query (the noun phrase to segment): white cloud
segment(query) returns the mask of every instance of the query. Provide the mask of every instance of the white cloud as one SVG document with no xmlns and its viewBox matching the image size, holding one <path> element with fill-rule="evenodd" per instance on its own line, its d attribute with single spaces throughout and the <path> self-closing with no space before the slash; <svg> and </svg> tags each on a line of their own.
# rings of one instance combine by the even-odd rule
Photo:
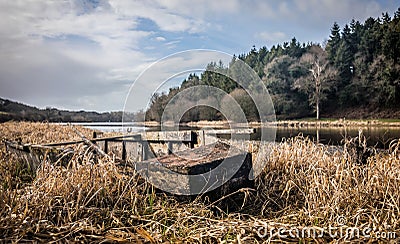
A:
<svg viewBox="0 0 400 244">
<path fill-rule="evenodd" d="M 159 3 L 152 1 L 141 1 L 119 0 L 110 0 L 109 2 L 112 7 L 119 15 L 127 17 L 132 17 L 136 18 L 138 17 L 150 19 L 155 22 L 160 29 L 164 31 L 173 31 L 171 32 L 187 31 L 192 33 L 197 32 L 204 30 L 205 22 L 200 19 L 191 17 L 182 13 L 178 10 L 169 9 L 160 5 Z"/>
<path fill-rule="evenodd" d="M 166 38 L 161 36 L 159 36 L 154 39 L 161 42 L 167 41 L 166 40 Z"/>
<path fill-rule="evenodd" d="M 182 41 L 180 40 L 173 40 L 175 41 L 170 41 L 164 44 L 164 46 L 168 49 L 172 49 L 177 47 L 177 43 L 178 44 Z"/>
<path fill-rule="evenodd" d="M 240 14 L 260 21 L 267 21 L 267 24 L 282 25 L 287 25 L 283 28 L 311 29 L 316 28 L 321 29 L 332 25 L 334 21 L 343 21 L 348 22 L 353 18 L 362 21 L 371 16 L 378 17 L 381 13 L 386 11 L 393 12 L 396 5 L 394 1 L 390 1 L 385 5 L 375 0 L 292 0 L 270 1 L 261 1 L 253 0 L 251 1 L 245 1 L 241 2 L 240 10 Z"/>
<path fill-rule="evenodd" d="M 86 107 L 99 110 L 116 109 L 122 109 L 116 99 L 110 103 L 107 98 L 115 94 L 119 94 L 127 89 L 126 83 L 133 80 L 141 71 L 138 67 L 154 60 L 140 51 L 139 44 L 142 39 L 148 37 L 151 33 L 135 29 L 137 24 L 135 18 L 121 17 L 110 8 L 105 1 L 101 1 L 99 6 L 91 6 L 89 1 L 9 1 L 0 3 L 0 12 L 3 20 L 0 24 L 0 96 L 10 97 L 41 106 L 51 105 L 63 107 Z M 98 101 L 97 106 L 92 103 L 83 103 L 82 97 Z M 58 101 L 68 101 L 68 104 L 54 104 Z M 67 96 L 69 99 L 60 99 Z M 121 102 L 125 98 L 120 97 Z"/>
<path fill-rule="evenodd" d="M 227 13 L 231 14 L 240 11 L 242 3 L 238 0 L 228 0 L 224 1 L 206 0 L 197 1 L 177 0 L 171 0 L 167 1 L 161 0 L 157 0 L 157 5 L 161 6 L 170 12 L 174 12 L 184 16 L 193 16 L 197 18 L 204 18 L 205 16 L 209 16 L 216 13 Z"/>
<path fill-rule="evenodd" d="M 39 1 L 23 0 L 1 1 L 0 6 L 0 13 L 2 17 L 0 24 L 0 96 L 10 97 L 41 106 L 45 106 L 49 103 L 53 106 L 67 107 L 88 106 L 95 108 L 94 102 L 88 103 L 89 99 L 99 102 L 96 106 L 98 110 L 115 109 L 120 109 L 116 107 L 117 102 L 113 96 L 113 102 L 109 101 L 110 94 L 121 94 L 127 88 L 126 84 L 134 80 L 147 65 L 156 59 L 144 53 L 145 47 L 141 48 L 142 41 L 155 34 L 153 30 L 143 31 L 138 29 L 138 18 L 147 18 L 155 22 L 162 31 L 195 33 L 201 31 L 210 26 L 203 18 L 210 8 L 216 11 L 235 11 L 238 2 L 234 1 L 225 5 L 212 1 L 208 1 L 199 8 L 193 9 L 193 4 L 185 1 L 165 2 L 160 2 L 116 0 L 101 0 L 96 2 L 75 0 L 68 1 L 50 0 Z M 164 43 L 168 49 L 175 48 L 179 41 Z M 163 43 L 167 39 L 162 36 L 157 36 L 153 39 Z M 123 96 L 118 98 L 124 100 Z M 61 102 L 66 104 L 56 104 Z"/>
<path fill-rule="evenodd" d="M 174 78 L 178 77 L 182 78 L 182 73 L 185 78 L 190 73 L 198 72 L 200 70 L 204 70 L 211 61 L 217 62 L 220 60 L 226 64 L 230 62 L 233 57 L 225 53 L 206 50 L 193 50 L 191 51 L 178 53 L 159 60 L 148 66 L 135 82 L 130 93 L 126 106 L 127 111 L 134 111 L 138 106 L 142 107 L 146 107 L 150 100 L 152 93 L 165 91 L 165 87 L 168 87 L 168 84 L 174 84 Z"/>
<path fill-rule="evenodd" d="M 294 30 L 305 35 L 319 29 L 327 30 L 334 20 L 349 20 L 354 17 L 360 19 L 378 15 L 385 10 L 377 1 L 371 0 L 334 1 L 322 0 L 245 1 L 233 0 L 222 1 L 208 0 L 191 1 L 183 0 L 154 0 L 148 1 L 118 0 L 16 0 L 12 1 L 0 1 L 0 83 L 0 96 L 17 99 L 41 106 L 80 107 L 101 110 L 118 109 L 128 86 L 145 68 L 162 54 L 179 47 L 187 48 L 201 46 L 213 48 L 212 43 L 218 41 L 218 45 L 223 47 L 226 43 L 235 42 L 250 48 L 253 37 L 269 44 L 275 44 L 287 39 L 286 33 L 297 35 Z M 153 21 L 157 27 L 143 28 L 140 18 Z M 185 35 L 207 36 L 203 39 L 190 38 L 195 44 L 185 42 Z M 217 36 L 211 36 L 214 30 Z"/>
<path fill-rule="evenodd" d="M 289 4 L 294 8 L 284 17 L 287 17 L 298 20 L 302 23 L 313 26 L 314 25 L 318 26 L 326 24 L 331 24 L 335 21 L 339 21 L 346 20 L 347 23 L 353 18 L 363 21 L 367 18 L 373 16 L 377 17 L 385 10 L 377 1 L 371 0 L 300 0 L 293 0 L 293 4 Z"/>
<path fill-rule="evenodd" d="M 269 43 L 275 43 L 280 42 L 286 39 L 287 37 L 288 36 L 284 33 L 279 31 L 275 32 L 268 32 L 264 31 L 259 33 L 258 33 L 254 36 L 257 38 L 259 38 Z"/>
<path fill-rule="evenodd" d="M 328 37 L 330 29 L 334 22 L 338 22 L 341 27 L 350 22 L 353 18 L 362 22 L 369 17 L 379 17 L 383 11 L 392 14 L 397 8 L 396 4 L 392 1 L 385 2 L 373 0 L 284 0 L 280 1 L 256 1 L 251 5 L 254 10 L 242 8 L 248 13 L 254 13 L 245 16 L 252 16 L 254 22 L 263 23 L 253 29 L 254 37 L 259 40 L 263 40 L 267 42 L 260 44 L 270 46 L 285 41 L 292 37 L 295 37 L 302 42 L 321 42 Z"/>
</svg>

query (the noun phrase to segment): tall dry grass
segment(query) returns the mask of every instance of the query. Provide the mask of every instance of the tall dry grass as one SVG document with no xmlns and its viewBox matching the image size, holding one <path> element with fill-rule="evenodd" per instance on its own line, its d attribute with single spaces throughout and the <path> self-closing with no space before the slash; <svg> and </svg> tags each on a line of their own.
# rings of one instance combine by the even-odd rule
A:
<svg viewBox="0 0 400 244">
<path fill-rule="evenodd" d="M 360 165 L 348 150 L 332 150 L 326 145 L 316 144 L 307 138 L 298 137 L 287 140 L 273 148 L 263 173 L 257 180 L 257 194 L 255 206 L 259 206 L 260 214 L 268 218 L 274 218 L 277 222 L 305 226 L 317 225 L 321 227 L 338 226 L 337 219 L 341 218 L 346 220 L 345 225 L 353 227 L 365 228 L 366 225 L 377 231 L 390 230 L 398 233 L 400 229 L 400 162 L 399 141 L 394 141 L 389 152 L 382 152 L 370 157 L 365 165 Z"/>
<path fill-rule="evenodd" d="M 0 241 L 82 241 L 101 242 L 106 241 L 125 242 L 123 241 L 156 243 L 163 242 L 237 242 L 300 241 L 274 236 L 259 237 L 258 233 L 259 227 L 308 227 L 325 228 L 338 225 L 337 221 L 339 217 L 346 220 L 344 226 L 363 228 L 368 225 L 376 232 L 386 230 L 399 234 L 400 180 L 400 147 L 398 142 L 394 142 L 390 150 L 369 157 L 366 164 L 357 164 L 349 150 L 333 150 L 326 146 L 314 143 L 307 138 L 297 137 L 271 146 L 265 169 L 256 181 L 255 190 L 241 191 L 233 194 L 242 208 L 231 212 L 225 209 L 223 203 L 226 199 L 212 203 L 203 198 L 198 198 L 192 201 L 181 201 L 174 197 L 158 192 L 139 177 L 132 169 L 118 166 L 112 158 L 95 158 L 93 152 L 83 145 L 76 146 L 74 154 L 66 166 L 61 166 L 45 160 L 34 178 L 24 177 L 23 168 L 18 170 L 18 159 L 1 147 L 0 154 Z M 33 123 L 20 124 L 16 123 L 0 124 L 1 137 L 10 139 L 21 138 L 22 141 L 39 143 L 62 140 L 77 139 L 67 127 Z M 318 239 L 303 239 L 303 241 L 323 242 L 333 240 L 328 235 Z M 375 238 L 358 237 L 359 241 L 378 240 Z M 390 240 L 381 238 L 382 243 Z"/>
<path fill-rule="evenodd" d="M 37 144 L 43 144 L 55 142 L 61 142 L 77 140 L 81 140 L 81 137 L 76 134 L 69 126 L 64 126 L 52 123 L 48 123 L 44 122 L 43 123 L 21 122 L 7 122 L 1 124 L 0 129 L 0 139 L 7 139 L 17 141 L 24 143 Z M 89 138 L 91 137 L 93 131 L 85 127 L 77 126 L 84 135 Z"/>
</svg>

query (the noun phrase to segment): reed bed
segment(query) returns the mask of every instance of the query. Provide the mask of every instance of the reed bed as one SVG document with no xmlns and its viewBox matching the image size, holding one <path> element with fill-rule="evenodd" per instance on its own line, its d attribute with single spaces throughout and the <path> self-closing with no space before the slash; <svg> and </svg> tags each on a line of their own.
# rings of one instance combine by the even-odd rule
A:
<svg viewBox="0 0 400 244">
<path fill-rule="evenodd" d="M 273 148 L 262 174 L 257 180 L 257 194 L 255 205 L 260 207 L 260 215 L 270 218 L 275 218 L 277 222 L 291 225 L 295 223 L 301 226 L 336 227 L 340 225 L 362 229 L 369 227 L 376 232 L 391 231 L 399 234 L 400 180 L 400 162 L 399 141 L 394 141 L 389 151 L 378 153 L 368 158 L 366 164 L 360 164 L 349 146 L 354 140 L 347 141 L 344 150 L 332 150 L 329 146 L 317 144 L 306 138 L 296 137 L 284 141 Z"/>
<path fill-rule="evenodd" d="M 265 151 L 266 166 L 255 182 L 255 189 L 244 189 L 213 202 L 202 196 L 188 201 L 159 192 L 146 182 L 130 168 L 119 166 L 112 157 L 99 157 L 83 144 L 74 147 L 74 152 L 68 164 L 62 166 L 45 159 L 35 176 L 29 176 L 17 158 L 2 146 L 0 152 L 0 242 L 34 241 L 41 242 L 77 241 L 86 242 L 133 242 L 156 243 L 169 242 L 220 243 L 305 242 L 379 241 L 396 243 L 400 234 L 400 149 L 400 142 L 394 141 L 389 150 L 371 155 L 363 165 L 359 163 L 350 149 L 351 143 L 360 143 L 360 139 L 347 141 L 344 150 L 333 150 L 329 147 L 299 136 L 259 149 Z M 46 123 L 6 123 L 0 125 L 0 138 L 17 139 L 31 143 L 43 143 L 78 139 L 70 128 Z M 326 234 L 317 237 L 303 236 L 293 238 L 277 235 L 278 228 L 313 228 L 320 230 L 330 228 L 358 227 L 362 229 L 370 226 L 370 237 L 363 236 L 351 237 L 343 235 L 333 237 Z M 393 232 L 396 238 L 378 238 L 376 234 L 383 231 Z M 223 203 L 234 199 L 240 208 L 231 210 Z M 89 137 L 92 131 L 78 128 Z"/>
<path fill-rule="evenodd" d="M 62 126 L 57 124 L 42 122 L 44 123 L 21 122 L 7 122 L 1 124 L 0 129 L 0 139 L 2 140 L 7 139 L 17 141 L 22 143 L 39 144 L 43 144 L 55 142 L 61 142 L 77 140 L 81 140 L 81 137 L 76 134 L 69 126 Z M 88 138 L 92 137 L 93 131 L 87 128 L 79 126 L 75 126 L 80 129 L 78 130 L 82 133 Z"/>
</svg>

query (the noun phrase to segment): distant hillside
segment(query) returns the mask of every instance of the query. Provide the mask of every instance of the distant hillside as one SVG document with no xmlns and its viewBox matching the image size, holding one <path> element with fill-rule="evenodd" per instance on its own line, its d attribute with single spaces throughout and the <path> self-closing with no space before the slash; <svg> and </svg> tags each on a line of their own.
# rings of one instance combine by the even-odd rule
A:
<svg viewBox="0 0 400 244">
<path fill-rule="evenodd" d="M 103 113 L 82 111 L 73 111 L 59 110 L 55 108 L 51 108 L 41 109 L 5 99 L 0 98 L 0 122 L 11 121 L 9 120 L 20 121 L 38 121 L 61 122 L 106 122 L 104 121 L 118 122 L 122 121 L 122 112 L 107 112 Z M 131 118 L 133 121 L 133 114 Z"/>
</svg>

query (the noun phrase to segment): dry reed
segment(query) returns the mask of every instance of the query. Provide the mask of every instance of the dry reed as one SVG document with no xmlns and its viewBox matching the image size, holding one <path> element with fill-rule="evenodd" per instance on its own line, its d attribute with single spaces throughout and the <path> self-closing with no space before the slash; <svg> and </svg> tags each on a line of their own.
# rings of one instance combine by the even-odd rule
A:
<svg viewBox="0 0 400 244">
<path fill-rule="evenodd" d="M 400 146 L 398 141 L 394 142 L 389 150 L 369 157 L 366 164 L 357 164 L 348 150 L 332 150 L 328 146 L 317 144 L 306 138 L 296 137 L 270 146 L 265 169 L 256 180 L 255 190 L 236 192 L 242 208 L 231 212 L 223 208 L 225 199 L 211 203 L 201 198 L 190 201 L 181 201 L 174 197 L 158 192 L 144 181 L 131 169 L 118 166 L 112 158 L 98 158 L 84 145 L 75 146 L 74 154 L 65 167 L 45 159 L 33 178 L 28 176 L 19 160 L 2 146 L 0 152 L 0 241 L 30 241 L 47 242 L 70 241 L 97 242 L 145 242 L 150 243 L 173 242 L 198 242 L 243 243 L 285 241 L 299 242 L 299 239 L 291 239 L 278 236 L 260 236 L 259 228 L 303 228 L 312 227 L 321 229 L 342 226 L 365 228 L 370 225 L 372 238 L 360 237 L 351 240 L 366 241 L 379 240 L 383 242 L 399 240 L 380 239 L 373 236 L 376 232 L 387 230 L 399 235 L 400 181 Z M 68 127 L 42 123 L 6 123 L 0 125 L 0 138 L 19 139 L 24 142 L 39 143 L 79 139 Z M 325 242 L 336 239 L 325 235 L 317 238 L 300 238 L 300 241 Z M 80 128 L 89 138 L 92 131 Z M 346 237 L 340 235 L 335 241 L 344 241 Z M 339 218 L 346 219 L 344 223 L 338 223 Z"/>
</svg>

